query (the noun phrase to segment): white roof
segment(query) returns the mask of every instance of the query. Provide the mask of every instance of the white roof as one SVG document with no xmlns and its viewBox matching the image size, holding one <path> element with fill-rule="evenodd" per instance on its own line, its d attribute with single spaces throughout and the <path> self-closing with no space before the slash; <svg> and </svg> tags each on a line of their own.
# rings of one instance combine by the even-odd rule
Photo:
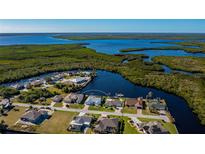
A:
<svg viewBox="0 0 205 154">
<path fill-rule="evenodd" d="M 69 79 L 69 81 L 76 83 L 80 82 L 84 80 L 87 80 L 89 78 L 85 77 L 75 77 L 77 78 Z"/>
<path fill-rule="evenodd" d="M 0 101 L 0 105 L 5 105 L 9 103 L 10 102 L 9 99 L 3 99 Z"/>
<path fill-rule="evenodd" d="M 85 104 L 91 104 L 89 103 L 97 104 L 101 104 L 101 97 L 94 96 L 90 96 L 86 99 Z"/>
</svg>

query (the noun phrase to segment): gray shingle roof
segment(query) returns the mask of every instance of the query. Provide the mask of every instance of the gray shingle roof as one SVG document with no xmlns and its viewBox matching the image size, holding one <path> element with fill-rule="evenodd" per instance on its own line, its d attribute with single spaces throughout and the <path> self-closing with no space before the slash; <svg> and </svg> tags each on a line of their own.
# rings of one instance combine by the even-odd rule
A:
<svg viewBox="0 0 205 154">
<path fill-rule="evenodd" d="M 34 121 L 44 114 L 45 114 L 43 111 L 31 110 L 27 112 L 20 118 L 27 119 L 33 121 Z"/>
<path fill-rule="evenodd" d="M 140 126 L 140 128 L 144 129 L 146 132 L 146 133 L 151 134 L 165 134 L 169 133 L 162 125 L 161 123 L 157 121 L 153 121 L 153 122 L 142 123 Z"/>
<path fill-rule="evenodd" d="M 114 128 L 118 129 L 119 124 L 119 120 L 116 118 L 108 119 L 110 118 L 105 118 L 101 120 L 100 120 L 99 124 L 96 126 L 95 130 L 99 131 L 100 132 L 106 131 L 108 127 L 109 128 Z"/>
<path fill-rule="evenodd" d="M 87 124 L 91 123 L 92 119 L 92 117 L 86 116 L 77 116 L 73 119 L 76 124 L 78 124 L 82 125 L 86 123 Z"/>
</svg>

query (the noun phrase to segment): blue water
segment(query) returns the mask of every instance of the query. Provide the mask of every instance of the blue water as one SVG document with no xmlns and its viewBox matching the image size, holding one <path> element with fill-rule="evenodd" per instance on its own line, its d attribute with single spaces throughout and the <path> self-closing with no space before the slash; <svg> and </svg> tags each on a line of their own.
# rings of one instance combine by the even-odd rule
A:
<svg viewBox="0 0 205 154">
<path fill-rule="evenodd" d="M 156 56 L 188 56 L 201 57 L 205 57 L 205 54 L 203 53 L 189 53 L 182 50 L 146 50 L 144 51 L 139 51 L 133 52 L 129 52 L 129 54 L 144 54 L 149 56 L 148 60 L 146 61 L 151 61 L 152 58 Z"/>
<path fill-rule="evenodd" d="M 186 102 L 181 98 L 177 96 L 152 88 L 147 88 L 139 86 L 133 84 L 127 80 L 124 79 L 121 75 L 105 71 L 97 71 L 97 77 L 90 83 L 84 88 L 80 91 L 89 94 L 93 94 L 102 95 L 109 94 L 113 96 L 117 93 L 123 93 L 125 97 L 129 97 L 134 98 L 143 96 L 144 98 L 148 93 L 148 92 L 152 91 L 154 95 L 154 97 L 159 97 L 166 100 L 170 112 L 173 117 L 174 117 L 176 126 L 180 134 L 181 133 L 205 133 L 205 127 L 201 125 L 200 125 L 199 121 L 196 116 L 192 113 L 191 109 L 187 106 Z"/>
<path fill-rule="evenodd" d="M 65 44 L 69 42 L 71 42 L 66 40 L 61 39 L 57 39 L 53 38 L 51 34 L 46 34 L 48 35 L 16 35 L 0 36 L 0 45 L 11 45 L 28 44 Z"/>
<path fill-rule="evenodd" d="M 123 93 L 127 97 L 133 97 L 144 96 L 150 91 L 154 92 L 155 96 L 160 97 L 166 100 L 168 104 L 169 110 L 176 121 L 176 125 L 180 133 L 205 133 L 205 126 L 200 125 L 199 121 L 188 106 L 186 102 L 181 98 L 176 96 L 156 89 L 137 86 L 126 80 L 122 77 L 120 75 L 108 72 L 102 71 L 97 71 L 98 77 L 94 79 L 91 83 L 82 90 L 82 92 L 89 90 L 93 90 L 93 89 L 102 91 L 111 95 L 113 95 L 116 93 Z M 94 40 L 76 41 L 60 39 L 53 38 L 51 34 L 45 34 L 41 35 L 18 35 L 0 36 L 0 45 L 5 45 L 28 44 L 63 44 L 84 43 L 88 43 L 90 44 L 85 46 L 94 49 L 98 52 L 109 54 L 118 54 L 120 49 L 128 48 L 141 47 L 152 47 L 171 46 L 171 44 L 163 43 L 151 43 L 154 42 L 171 42 L 171 40 L 165 40 L 167 41 L 161 40 Z M 191 53 L 187 53 L 181 50 L 169 50 L 165 51 L 159 50 L 148 50 L 150 51 L 134 52 L 130 53 L 133 54 L 133 53 L 140 54 L 145 54 L 151 56 L 145 61 L 150 61 L 152 57 L 157 56 L 165 55 L 166 56 L 195 56 L 204 57 L 205 54 L 197 53 L 195 54 Z M 27 82 L 27 80 L 21 80 L 20 83 Z M 167 68 L 165 69 L 171 72 L 171 69 Z M 45 75 L 41 76 L 44 77 Z"/>
<path fill-rule="evenodd" d="M 30 34 L 32 35 L 8 35 L 4 36 L 0 35 L 0 45 L 9 45 L 30 44 L 64 44 L 85 43 L 89 43 L 89 45 L 85 45 L 88 47 L 96 50 L 97 52 L 109 54 L 120 54 L 119 50 L 122 49 L 128 48 L 153 47 L 176 46 L 177 45 L 171 44 L 166 43 L 169 42 L 179 42 L 183 40 L 73 40 L 59 39 L 52 37 L 55 34 L 44 34 L 34 35 Z M 181 50 L 146 50 L 148 51 L 131 52 L 128 54 L 144 54 L 149 55 L 150 59 L 155 56 L 159 56 L 163 55 L 170 56 L 190 56 L 205 57 L 205 54 L 201 53 L 197 53 L 193 54 L 194 53 L 188 53 Z M 166 42 L 164 43 L 158 43 L 159 42 Z M 157 43 L 153 43 L 153 42 L 157 42 Z"/>
<path fill-rule="evenodd" d="M 175 72 L 187 75 L 196 75 L 194 73 L 180 70 L 174 70 L 165 65 L 161 65 L 164 70 L 165 73 L 167 74 Z"/>
</svg>

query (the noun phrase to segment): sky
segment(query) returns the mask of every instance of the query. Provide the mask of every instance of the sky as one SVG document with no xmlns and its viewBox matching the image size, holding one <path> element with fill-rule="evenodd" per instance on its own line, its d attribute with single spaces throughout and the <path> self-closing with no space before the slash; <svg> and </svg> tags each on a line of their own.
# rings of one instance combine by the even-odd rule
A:
<svg viewBox="0 0 205 154">
<path fill-rule="evenodd" d="M 116 20 L 112 19 L 75 19 L 77 20 L 71 19 L 38 19 L 40 20 L 33 19 L 27 20 L 29 19 L 16 19 L 14 20 L 11 19 L 7 20 L 0 20 L 0 33 L 43 33 L 52 32 L 56 33 L 73 32 L 131 32 L 148 33 L 152 32 L 153 33 L 205 33 L 205 20 L 201 19 L 202 20 L 190 19 L 191 20 L 171 19 L 164 20 L 162 19 L 132 19 L 128 20 L 128 19 L 121 19 Z"/>
</svg>

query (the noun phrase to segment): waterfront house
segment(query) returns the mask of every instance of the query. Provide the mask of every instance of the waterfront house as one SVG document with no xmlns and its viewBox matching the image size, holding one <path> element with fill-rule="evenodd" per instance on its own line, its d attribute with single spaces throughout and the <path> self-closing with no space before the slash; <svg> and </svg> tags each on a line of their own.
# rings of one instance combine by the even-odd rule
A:
<svg viewBox="0 0 205 154">
<path fill-rule="evenodd" d="M 11 103 L 9 99 L 1 99 L 0 102 L 0 109 L 10 109 L 12 104 Z"/>
<path fill-rule="evenodd" d="M 90 127 L 92 121 L 92 117 L 86 116 L 75 116 L 72 121 L 71 121 L 69 126 L 69 130 L 74 131 L 78 131 L 76 132 L 83 131 L 84 131 L 85 128 Z"/>
<path fill-rule="evenodd" d="M 118 108 L 123 106 L 123 102 L 118 99 L 116 99 L 108 98 L 107 100 L 106 98 L 105 106 L 109 107 L 113 107 Z"/>
<path fill-rule="evenodd" d="M 62 101 L 63 99 L 62 95 L 57 95 L 53 97 L 52 100 L 53 102 L 58 103 Z"/>
<path fill-rule="evenodd" d="M 140 123 L 138 127 L 139 127 L 139 128 L 143 133 L 150 134 L 169 134 L 169 132 L 164 128 L 160 122 L 156 121 L 149 121 L 151 122 L 144 123 Z"/>
<path fill-rule="evenodd" d="M 44 80 L 35 80 L 31 82 L 31 85 L 37 87 L 41 86 L 44 82 Z"/>
<path fill-rule="evenodd" d="M 67 95 L 64 99 L 64 103 L 81 103 L 84 97 L 84 94 L 71 93 Z"/>
<path fill-rule="evenodd" d="M 55 82 L 60 80 L 63 79 L 64 75 L 65 74 L 58 74 L 52 77 L 51 78 L 52 81 Z"/>
<path fill-rule="evenodd" d="M 119 133 L 120 122 L 119 121 L 117 118 L 101 118 L 103 119 L 99 120 L 97 125 L 95 126 L 94 131 L 96 133 L 103 134 L 107 134 L 111 133 L 114 134 Z"/>
<path fill-rule="evenodd" d="M 78 71 L 76 70 L 70 70 L 72 71 L 68 71 L 68 73 L 70 76 L 78 74 Z"/>
<path fill-rule="evenodd" d="M 85 104 L 88 105 L 94 105 L 99 106 L 100 105 L 102 100 L 100 96 L 90 96 L 86 99 Z"/>
<path fill-rule="evenodd" d="M 150 110 L 154 110 L 161 111 L 168 109 L 167 108 L 165 104 L 157 103 L 159 104 L 151 104 L 150 106 Z"/>
<path fill-rule="evenodd" d="M 82 84 L 86 82 L 91 78 L 89 77 L 74 77 L 76 78 L 69 79 L 69 81 L 75 84 Z"/>
<path fill-rule="evenodd" d="M 43 122 L 43 121 L 49 117 L 48 111 L 44 110 L 30 109 L 32 110 L 27 111 L 20 119 L 24 122 L 29 122 L 33 124 L 39 124 Z"/>
<path fill-rule="evenodd" d="M 80 73 L 86 76 L 90 76 L 91 74 L 91 72 L 89 71 L 83 71 Z"/>
<path fill-rule="evenodd" d="M 27 89 L 31 89 L 32 87 L 31 83 L 27 83 L 23 86 Z"/>
<path fill-rule="evenodd" d="M 25 88 L 24 85 L 18 84 L 14 84 L 16 85 L 12 85 L 12 87 L 18 90 L 21 90 Z"/>
<path fill-rule="evenodd" d="M 130 98 L 125 101 L 125 106 L 130 107 L 135 107 L 135 106 L 137 103 L 137 99 L 133 98 Z"/>
<path fill-rule="evenodd" d="M 147 101 L 147 105 L 151 111 L 158 111 L 167 110 L 167 108 L 166 103 L 160 101 L 160 99 L 150 99 Z"/>
<path fill-rule="evenodd" d="M 143 109 L 144 107 L 144 102 L 142 97 L 138 97 L 137 100 L 137 102 L 135 106 L 139 109 Z"/>
</svg>

